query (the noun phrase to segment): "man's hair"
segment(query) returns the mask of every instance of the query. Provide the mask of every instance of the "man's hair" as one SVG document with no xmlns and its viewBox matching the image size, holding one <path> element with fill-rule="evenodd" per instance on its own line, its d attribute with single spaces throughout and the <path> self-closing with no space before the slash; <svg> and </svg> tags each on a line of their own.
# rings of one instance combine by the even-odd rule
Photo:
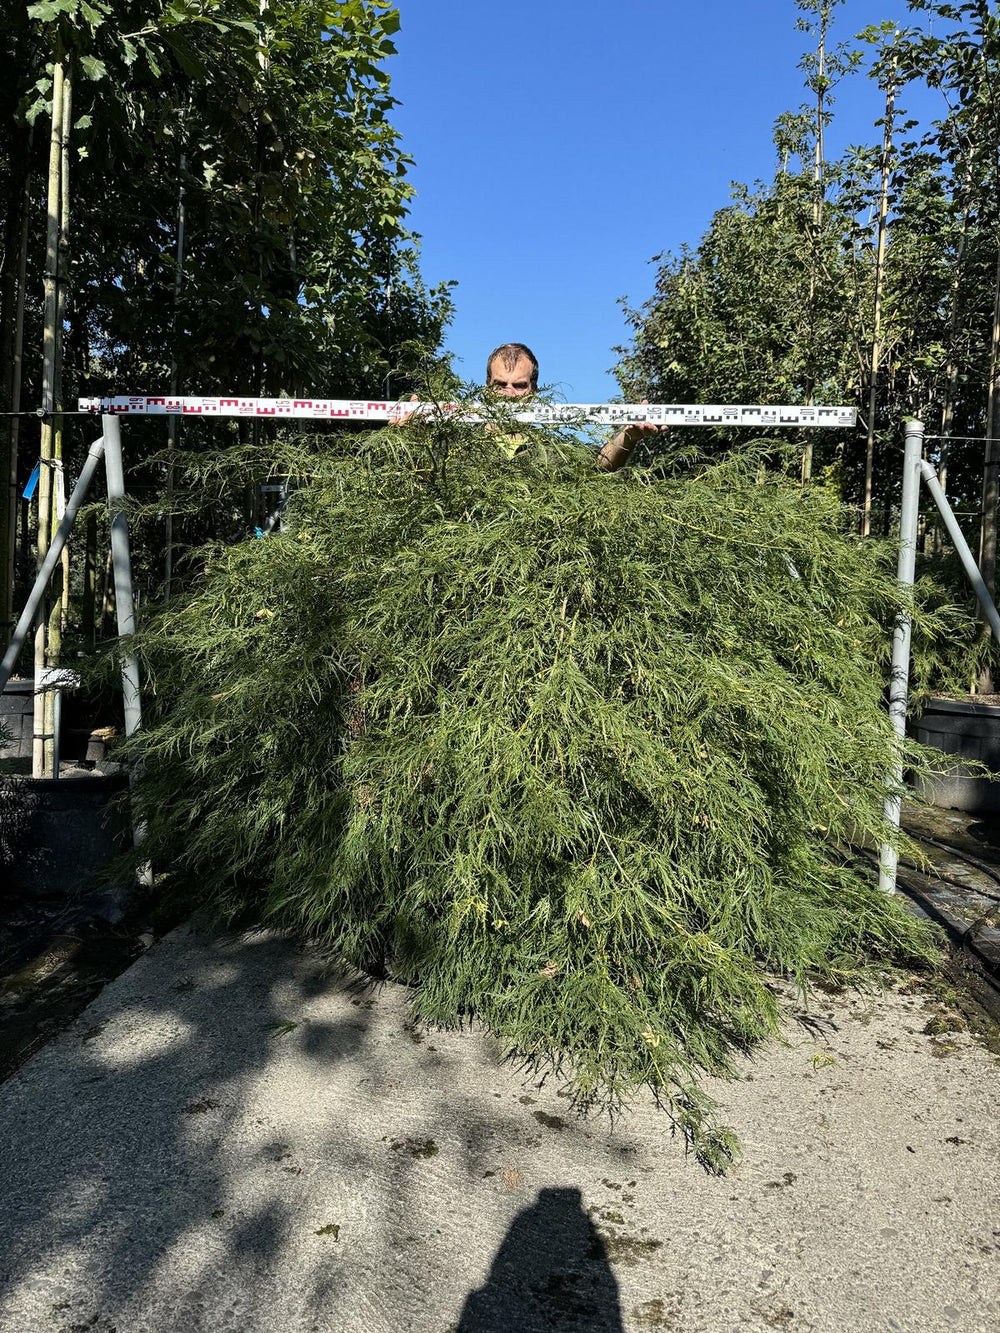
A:
<svg viewBox="0 0 1000 1333">
<path fill-rule="evenodd" d="M 539 366 L 537 359 L 531 349 L 522 343 L 509 342 L 500 345 L 488 356 L 486 370 L 486 383 L 490 382 L 492 364 L 498 357 L 507 371 L 512 371 L 518 360 L 522 356 L 527 358 L 532 367 L 531 380 L 531 391 L 537 391 L 538 385 Z"/>
</svg>

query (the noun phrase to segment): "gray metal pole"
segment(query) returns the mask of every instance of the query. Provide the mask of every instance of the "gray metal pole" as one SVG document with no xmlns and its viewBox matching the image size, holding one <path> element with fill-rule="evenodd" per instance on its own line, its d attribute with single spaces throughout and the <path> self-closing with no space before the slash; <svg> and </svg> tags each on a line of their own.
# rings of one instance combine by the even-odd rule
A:
<svg viewBox="0 0 1000 1333">
<path fill-rule="evenodd" d="M 118 634 L 120 638 L 131 636 L 136 630 L 127 515 L 124 506 L 125 492 L 119 421 L 114 415 L 104 415 L 102 419 L 104 433 L 107 488 L 110 516 L 110 534 Z M 122 678 L 126 736 L 131 737 L 141 724 L 141 707 L 137 658 L 130 654 L 122 660 Z"/>
<path fill-rule="evenodd" d="M 65 512 L 46 554 L 0 667 L 0 693 L 6 685 L 44 597 L 46 588 L 60 557 L 81 505 L 105 450 L 105 442 L 103 438 L 92 443 L 77 482 L 67 504 Z"/>
<path fill-rule="evenodd" d="M 921 474 L 940 512 L 949 536 L 968 576 L 992 631 L 995 640 L 1000 644 L 1000 616 L 955 516 L 949 504 L 933 467 L 928 461 L 921 461 Z"/>
<path fill-rule="evenodd" d="M 916 419 L 906 421 L 897 580 L 908 596 L 914 582 L 920 483 L 920 467 L 923 449 L 924 423 Z M 909 609 L 904 608 L 894 629 L 889 695 L 889 714 L 900 743 L 905 736 L 908 695 L 912 617 Z M 900 824 L 903 766 L 901 750 L 897 747 L 890 775 L 890 790 L 884 806 L 885 819 L 897 831 Z M 880 888 L 887 893 L 895 893 L 898 854 L 894 844 L 887 842 L 880 849 Z"/>
<path fill-rule="evenodd" d="M 119 421 L 114 415 L 103 415 L 102 420 L 104 434 L 107 487 L 111 525 L 110 530 L 118 634 L 121 639 L 134 634 L 136 627 L 127 518 L 124 506 L 125 494 L 124 474 Z M 121 669 L 126 737 L 131 737 L 141 727 L 141 707 L 138 662 L 135 654 L 123 656 Z M 133 817 L 133 846 L 140 847 L 145 837 L 145 826 Z M 137 878 L 143 884 L 152 885 L 152 867 L 146 862 L 138 871 Z M 139 764 L 133 762 L 129 770 L 129 783 L 133 786 L 141 771 Z"/>
</svg>

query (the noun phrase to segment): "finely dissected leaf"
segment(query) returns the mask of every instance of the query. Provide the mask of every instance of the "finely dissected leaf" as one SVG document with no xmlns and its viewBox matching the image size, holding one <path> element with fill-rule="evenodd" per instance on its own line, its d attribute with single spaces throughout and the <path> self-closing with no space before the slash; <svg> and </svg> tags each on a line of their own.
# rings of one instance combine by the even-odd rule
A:
<svg viewBox="0 0 1000 1333">
<path fill-rule="evenodd" d="M 881 842 L 886 773 L 895 741 L 882 705 L 884 648 L 900 600 L 882 548 L 847 537 L 828 492 L 803 491 L 750 457 L 701 466 L 676 456 L 646 470 L 605 476 L 581 444 L 524 428 L 524 448 L 509 462 L 483 429 L 446 422 L 342 438 L 334 451 L 300 454 L 286 533 L 210 554 L 201 587 L 145 630 L 139 641 L 161 712 L 144 733 L 142 798 L 154 856 L 177 861 L 224 910 L 256 903 L 261 916 L 307 933 L 352 966 L 389 971 L 412 984 L 417 1015 L 443 1024 L 475 1012 L 512 1052 L 564 1061 L 582 1100 L 653 1086 L 713 1170 L 731 1158 L 734 1143 L 711 1124 L 696 1072 L 729 1072 L 732 1053 L 778 1030 L 772 977 L 848 976 L 929 951 L 926 931 L 876 888 L 871 867 L 844 856 L 850 842 Z"/>
</svg>

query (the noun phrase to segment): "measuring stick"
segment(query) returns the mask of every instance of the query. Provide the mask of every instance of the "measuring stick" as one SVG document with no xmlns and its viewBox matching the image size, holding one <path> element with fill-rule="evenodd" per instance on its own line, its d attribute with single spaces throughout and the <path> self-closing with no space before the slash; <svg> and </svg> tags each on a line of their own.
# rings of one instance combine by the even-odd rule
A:
<svg viewBox="0 0 1000 1333">
<path fill-rule="evenodd" d="M 500 413 L 496 405 L 451 402 L 445 403 L 242 397 L 121 396 L 79 399 L 79 411 L 97 414 L 272 418 L 278 420 L 318 419 L 369 422 L 390 422 L 413 415 L 448 416 L 467 421 L 495 420 Z M 613 403 L 595 404 L 540 404 L 520 410 L 511 409 L 502 415 L 518 423 L 548 425 L 577 425 L 589 423 L 614 427 L 645 423 L 661 426 L 776 427 L 855 428 L 856 409 L 844 406 L 678 405 Z"/>
</svg>

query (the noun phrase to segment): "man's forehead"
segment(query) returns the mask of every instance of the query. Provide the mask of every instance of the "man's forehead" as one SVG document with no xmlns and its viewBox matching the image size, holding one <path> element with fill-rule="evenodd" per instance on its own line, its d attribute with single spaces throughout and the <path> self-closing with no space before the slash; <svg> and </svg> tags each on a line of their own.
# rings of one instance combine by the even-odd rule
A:
<svg viewBox="0 0 1000 1333">
<path fill-rule="evenodd" d="M 489 367 L 491 379 L 501 378 L 522 379 L 530 381 L 533 373 L 533 367 L 531 362 L 524 354 L 520 354 L 513 363 L 508 363 L 500 354 L 494 357 Z"/>
</svg>

